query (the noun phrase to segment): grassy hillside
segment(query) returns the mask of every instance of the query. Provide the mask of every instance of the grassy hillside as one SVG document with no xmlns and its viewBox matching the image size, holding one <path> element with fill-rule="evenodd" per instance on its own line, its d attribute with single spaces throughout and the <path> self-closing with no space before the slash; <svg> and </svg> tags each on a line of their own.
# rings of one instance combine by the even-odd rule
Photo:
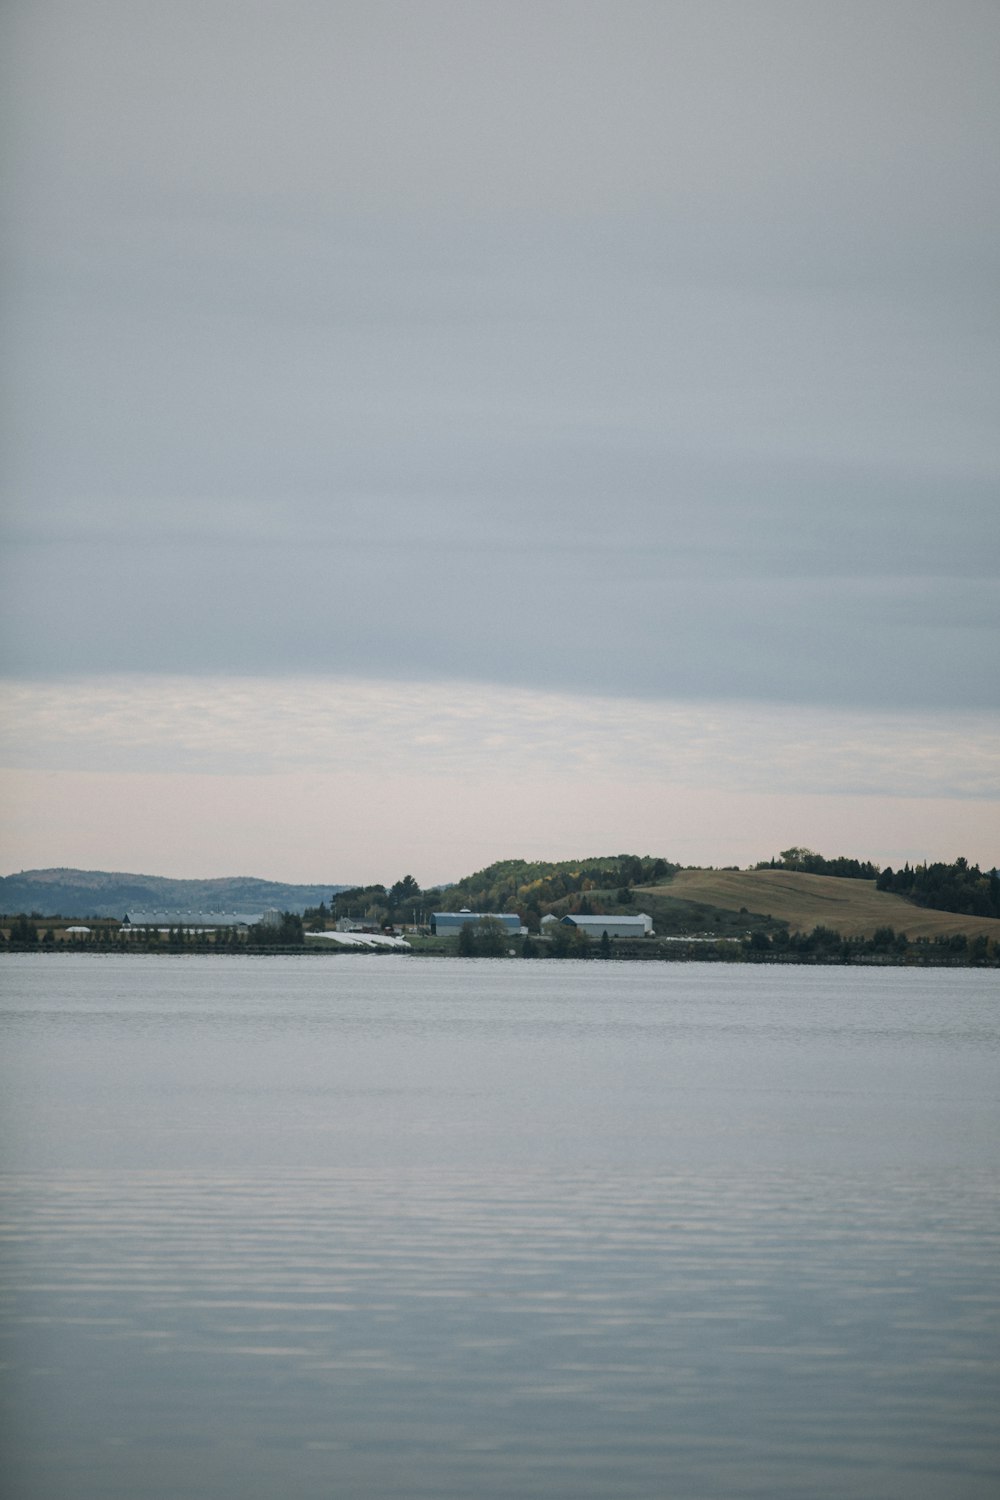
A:
<svg viewBox="0 0 1000 1500">
<path fill-rule="evenodd" d="M 750 926 L 748 916 L 737 908 L 730 908 L 709 899 L 703 900 L 692 894 L 690 899 L 680 894 L 670 894 L 670 885 L 634 887 L 629 903 L 619 902 L 617 889 L 593 889 L 586 893 L 589 907 L 593 914 L 629 914 L 646 913 L 652 917 L 656 934 L 661 937 L 678 937 L 711 935 L 717 937 L 742 938 Z M 560 917 L 579 908 L 580 895 L 572 895 L 546 904 L 545 909 Z M 767 919 L 760 914 L 754 918 L 753 926 L 774 933 L 785 925 L 780 919 Z"/>
<path fill-rule="evenodd" d="M 820 924 L 847 936 L 871 936 L 877 927 L 891 927 L 913 938 L 933 938 L 964 934 L 970 938 L 985 935 L 993 941 L 1000 940 L 1000 919 L 966 916 L 918 907 L 900 896 L 876 890 L 874 881 L 840 878 L 774 869 L 752 871 L 714 870 L 683 870 L 666 883 L 635 890 L 635 909 L 647 909 L 654 918 L 661 907 L 666 915 L 671 908 L 694 903 L 701 907 L 742 913 L 745 926 L 757 926 L 754 916 L 767 916 L 787 923 L 792 931 L 808 932 Z"/>
</svg>

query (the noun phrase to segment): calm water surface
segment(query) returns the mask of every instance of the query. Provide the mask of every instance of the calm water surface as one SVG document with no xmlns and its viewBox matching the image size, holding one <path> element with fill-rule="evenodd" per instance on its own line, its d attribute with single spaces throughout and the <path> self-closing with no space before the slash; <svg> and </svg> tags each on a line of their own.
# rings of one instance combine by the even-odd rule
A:
<svg viewBox="0 0 1000 1500">
<path fill-rule="evenodd" d="M 10 956 L 1 963 L 6 1498 L 10 1500 L 381 1500 L 797 1497 L 995 1499 L 1000 1490 L 1000 986 L 995 973 L 424 960 L 362 957 L 261 958 Z"/>
</svg>

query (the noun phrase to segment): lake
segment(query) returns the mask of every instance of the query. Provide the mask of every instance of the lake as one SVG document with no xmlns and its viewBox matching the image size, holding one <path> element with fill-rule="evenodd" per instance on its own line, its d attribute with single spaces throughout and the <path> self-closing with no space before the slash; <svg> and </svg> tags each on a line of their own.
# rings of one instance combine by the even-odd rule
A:
<svg viewBox="0 0 1000 1500">
<path fill-rule="evenodd" d="M 741 1500 L 745 1497 L 996 1500 L 1000 1482 L 1000 991 L 996 972 L 362 957 L 11 955 L 0 961 L 3 1105 L 4 1495 L 11 1500 L 626 1500 Z"/>
</svg>

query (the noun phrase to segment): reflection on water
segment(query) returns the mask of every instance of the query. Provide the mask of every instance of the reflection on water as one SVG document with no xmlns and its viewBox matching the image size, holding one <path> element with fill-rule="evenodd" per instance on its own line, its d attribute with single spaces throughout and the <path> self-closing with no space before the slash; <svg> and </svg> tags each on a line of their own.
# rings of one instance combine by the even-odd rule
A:
<svg viewBox="0 0 1000 1500">
<path fill-rule="evenodd" d="M 9 1167 L 3 1183 L 7 1485 L 11 1499 L 235 1497 L 691 1497 L 991 1497 L 1000 1478 L 1000 1254 L 996 1174 L 998 1030 L 991 976 L 892 976 L 782 971 L 768 980 L 712 970 L 555 965 L 109 960 L 80 957 L 3 966 Z"/>
</svg>

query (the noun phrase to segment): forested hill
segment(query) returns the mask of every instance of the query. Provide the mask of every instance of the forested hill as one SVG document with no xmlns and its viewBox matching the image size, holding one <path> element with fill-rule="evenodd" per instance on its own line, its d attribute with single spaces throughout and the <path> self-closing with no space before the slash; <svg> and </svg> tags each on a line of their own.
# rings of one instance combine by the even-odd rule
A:
<svg viewBox="0 0 1000 1500">
<path fill-rule="evenodd" d="M 26 871 L 0 879 L 0 912 L 71 916 L 121 916 L 138 912 L 163 916 L 233 914 L 255 916 L 269 908 L 299 912 L 329 898 L 331 893 L 345 888 L 342 884 L 295 885 L 248 877 L 187 880 L 139 874 L 58 868 Z"/>
<path fill-rule="evenodd" d="M 444 892 L 443 907 L 455 911 L 464 907 L 484 913 L 547 907 L 569 895 L 597 889 L 627 892 L 632 887 L 659 882 L 674 874 L 681 866 L 661 858 L 624 854 L 615 856 L 594 857 L 556 862 L 512 860 L 499 861 L 455 883 Z"/>
</svg>

